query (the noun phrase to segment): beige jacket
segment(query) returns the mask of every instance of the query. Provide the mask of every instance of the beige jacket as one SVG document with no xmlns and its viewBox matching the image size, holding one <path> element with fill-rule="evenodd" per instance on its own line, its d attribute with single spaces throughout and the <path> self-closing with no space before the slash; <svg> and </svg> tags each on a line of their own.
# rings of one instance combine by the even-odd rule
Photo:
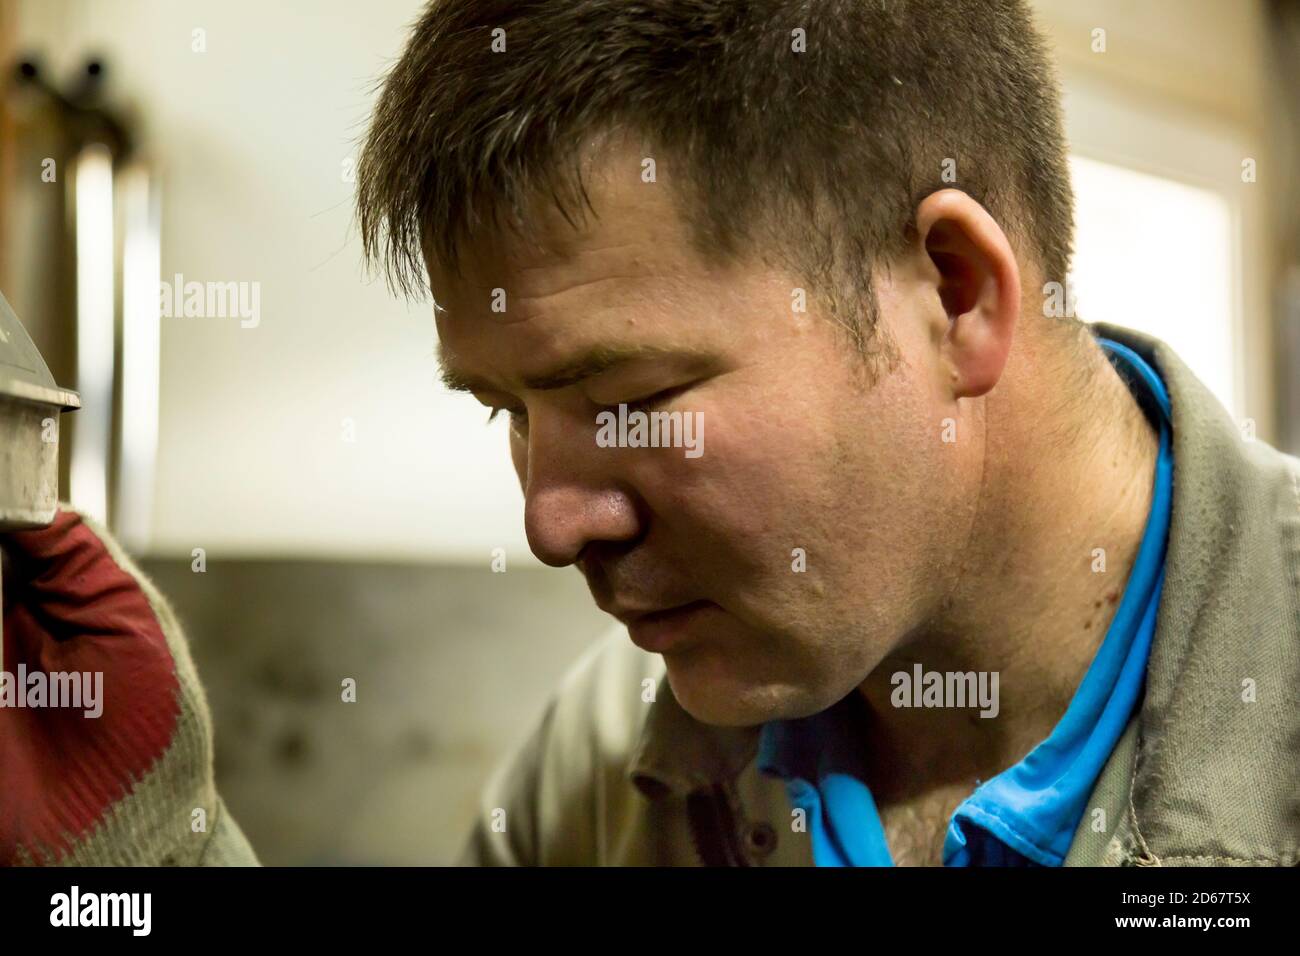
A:
<svg viewBox="0 0 1300 956">
<path fill-rule="evenodd" d="M 1174 489 L 1166 572 L 1143 701 L 1095 785 L 1089 808 L 1104 808 L 1105 832 L 1093 832 L 1094 813 L 1084 813 L 1065 865 L 1296 865 L 1300 863 L 1300 461 L 1257 441 L 1247 441 L 1229 414 L 1165 343 L 1130 330 L 1098 323 L 1096 333 L 1128 345 L 1156 367 L 1169 387 L 1173 415 Z M 569 673 L 526 742 L 496 771 L 484 791 L 479 818 L 459 862 L 472 865 L 813 865 L 808 833 L 793 832 L 784 783 L 756 771 L 757 728 L 717 728 L 696 721 L 673 699 L 661 657 L 639 651 L 620 627 L 586 653 Z"/>
</svg>

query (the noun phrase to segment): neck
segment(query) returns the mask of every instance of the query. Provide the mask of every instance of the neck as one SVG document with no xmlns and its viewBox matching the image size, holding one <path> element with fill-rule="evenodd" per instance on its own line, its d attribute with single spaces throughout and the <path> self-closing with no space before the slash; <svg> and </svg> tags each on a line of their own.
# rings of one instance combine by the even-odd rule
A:
<svg viewBox="0 0 1300 956">
<path fill-rule="evenodd" d="M 1014 764 L 1049 735 L 1070 702 L 1111 623 L 1131 572 L 1151 506 L 1159 436 L 1096 343 L 1071 351 L 1053 330 L 1018 336 L 1002 380 L 972 418 L 982 424 L 983 464 L 969 540 L 952 558 L 946 579 L 953 583 L 928 619 L 859 688 L 870 705 L 872 727 L 867 730 L 878 798 L 888 803 L 940 788 L 972 786 Z M 916 662 L 929 672 L 998 672 L 998 714 L 981 719 L 978 708 L 896 708 L 890 702 L 895 672 L 911 673 Z"/>
</svg>

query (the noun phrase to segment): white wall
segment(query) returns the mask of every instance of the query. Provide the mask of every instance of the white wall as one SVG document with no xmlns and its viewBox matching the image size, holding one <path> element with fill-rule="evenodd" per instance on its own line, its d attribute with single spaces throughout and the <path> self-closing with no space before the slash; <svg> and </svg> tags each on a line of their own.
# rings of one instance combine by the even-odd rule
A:
<svg viewBox="0 0 1300 956">
<path fill-rule="evenodd" d="M 435 329 L 428 304 L 409 308 L 363 276 L 344 162 L 353 156 L 369 111 L 372 82 L 399 53 L 407 27 L 421 6 L 414 0 L 370 0 L 173 2 L 161 0 L 27 0 L 19 6 L 19 50 L 37 49 L 57 76 L 69 75 L 89 52 L 102 52 L 111 72 L 111 89 L 141 117 L 147 146 L 163 173 L 162 278 L 260 282 L 261 325 L 242 329 L 237 318 L 163 319 L 160 440 L 153 542 L 157 550 L 426 558 L 486 563 L 492 547 L 505 547 L 512 560 L 531 561 L 522 532 L 521 498 L 498 425 L 489 430 L 473 399 L 447 395 L 435 383 Z M 206 30 L 206 53 L 191 51 L 193 29 Z M 354 419 L 356 443 L 343 441 L 344 418 Z"/>
</svg>

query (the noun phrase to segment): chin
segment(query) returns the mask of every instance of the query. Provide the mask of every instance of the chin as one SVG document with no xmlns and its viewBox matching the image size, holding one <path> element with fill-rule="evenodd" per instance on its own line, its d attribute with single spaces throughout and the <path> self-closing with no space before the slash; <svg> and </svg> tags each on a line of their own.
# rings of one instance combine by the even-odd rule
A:
<svg viewBox="0 0 1300 956">
<path fill-rule="evenodd" d="M 732 670 L 719 667 L 717 663 L 685 655 L 664 655 L 669 685 L 677 702 L 691 716 L 702 723 L 723 727 L 746 727 L 759 725 L 772 720 L 815 713 L 822 708 L 809 700 L 809 696 L 802 688 L 760 681 L 746 681 Z"/>
</svg>

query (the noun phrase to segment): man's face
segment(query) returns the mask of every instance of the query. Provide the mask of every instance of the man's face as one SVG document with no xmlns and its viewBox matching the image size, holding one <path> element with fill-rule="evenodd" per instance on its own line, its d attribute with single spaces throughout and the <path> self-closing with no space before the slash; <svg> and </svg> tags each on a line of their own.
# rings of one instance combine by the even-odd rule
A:
<svg viewBox="0 0 1300 956">
<path fill-rule="evenodd" d="M 816 713 L 849 693 L 932 612 L 963 524 L 951 506 L 963 495 L 955 446 L 942 441 L 943 421 L 954 409 L 943 403 L 936 346 L 947 319 L 921 268 L 905 261 L 877 281 L 882 329 L 897 346 L 898 365 L 869 388 L 859 360 L 808 292 L 808 312 L 795 311 L 795 290 L 807 284 L 759 263 L 724 270 L 709 267 L 694 254 L 665 185 L 641 182 L 638 154 L 617 153 L 588 187 L 599 217 L 579 235 L 556 216 L 550 231 L 558 253 L 541 255 L 512 240 L 475 244 L 459 278 L 430 266 L 444 363 L 486 405 L 512 410 L 509 446 L 525 497 L 525 525 L 531 549 L 545 564 L 579 566 L 599 607 L 625 620 L 633 641 L 664 656 L 674 696 L 689 713 L 708 724 L 743 726 Z M 598 439 L 598 415 L 623 403 L 646 412 L 678 412 L 703 428 L 698 458 L 683 447 L 605 447 Z M 493 289 L 505 289 L 505 312 L 493 311 Z"/>
</svg>

